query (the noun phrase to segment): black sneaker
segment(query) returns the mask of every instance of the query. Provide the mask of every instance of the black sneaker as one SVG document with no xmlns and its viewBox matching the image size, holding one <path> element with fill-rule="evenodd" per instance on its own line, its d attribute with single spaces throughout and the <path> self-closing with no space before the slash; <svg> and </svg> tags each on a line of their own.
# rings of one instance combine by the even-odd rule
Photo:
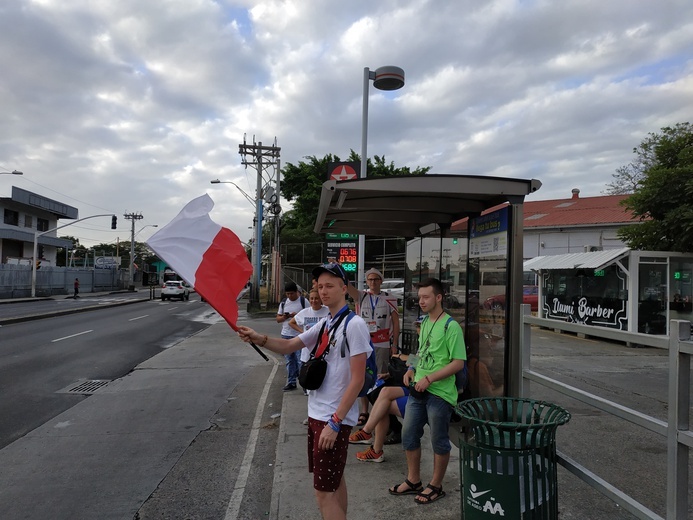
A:
<svg viewBox="0 0 693 520">
<path fill-rule="evenodd" d="M 384 444 L 387 445 L 400 444 L 402 441 L 401 437 L 401 433 L 399 433 L 391 432 L 385 439 Z"/>
<path fill-rule="evenodd" d="M 289 383 L 283 387 L 283 392 L 295 390 L 298 387 L 294 384 Z"/>
</svg>

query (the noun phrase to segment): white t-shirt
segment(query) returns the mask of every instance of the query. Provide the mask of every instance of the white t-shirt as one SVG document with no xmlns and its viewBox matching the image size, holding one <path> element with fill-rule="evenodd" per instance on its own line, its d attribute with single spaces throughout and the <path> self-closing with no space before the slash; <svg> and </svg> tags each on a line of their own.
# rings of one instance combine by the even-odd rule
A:
<svg viewBox="0 0 693 520">
<path fill-rule="evenodd" d="M 287 298 L 285 298 L 279 306 L 277 315 L 282 315 L 285 313 L 297 313 L 304 309 L 304 306 L 308 307 L 308 301 L 303 297 L 299 296 L 296 300 L 292 301 Z M 296 330 L 290 327 L 289 323 L 290 319 L 286 319 L 282 324 L 281 336 L 294 337 L 299 334 Z M 302 306 L 302 301 L 304 302 Z"/>
<path fill-rule="evenodd" d="M 296 322 L 304 331 L 308 330 L 323 318 L 329 315 L 329 310 L 326 306 L 322 306 L 319 310 L 315 311 L 312 307 L 308 307 L 302 310 L 294 317 Z"/>
<path fill-rule="evenodd" d="M 344 340 L 344 319 L 335 332 L 335 343 L 325 358 L 327 362 L 327 370 L 325 378 L 320 388 L 310 391 L 308 399 L 308 414 L 311 418 L 322 421 L 328 421 L 337 408 L 351 379 L 350 356 L 365 353 L 368 357 L 372 351 L 368 330 L 363 319 L 356 315 L 350 321 L 346 330 L 349 348 L 345 350 L 345 357 L 341 358 L 341 347 Z M 305 347 L 312 350 L 318 339 L 321 327 L 317 325 L 298 335 Z M 355 400 L 343 421 L 344 425 L 354 426 L 358 421 L 358 399 Z M 328 331 L 331 339 L 333 331 Z"/>
<path fill-rule="evenodd" d="M 397 298 L 382 291 L 376 296 L 367 291 L 359 291 L 359 314 L 364 320 L 372 337 L 374 346 L 378 348 L 390 348 L 390 338 L 392 334 L 392 313 L 397 311 Z"/>
<path fill-rule="evenodd" d="M 298 326 L 304 329 L 304 331 L 308 330 L 321 321 L 321 320 L 329 315 L 329 310 L 326 306 L 322 306 L 319 310 L 315 311 L 312 307 L 308 307 L 300 311 L 294 318 Z M 301 352 L 301 361 L 306 363 L 310 358 L 310 353 L 314 345 L 311 345 L 312 348 L 304 347 Z"/>
</svg>

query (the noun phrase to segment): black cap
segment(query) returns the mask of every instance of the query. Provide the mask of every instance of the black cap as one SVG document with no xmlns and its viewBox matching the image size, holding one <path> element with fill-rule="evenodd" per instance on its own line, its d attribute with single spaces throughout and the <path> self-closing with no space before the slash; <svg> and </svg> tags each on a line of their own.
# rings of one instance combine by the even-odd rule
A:
<svg viewBox="0 0 693 520">
<path fill-rule="evenodd" d="M 323 272 L 331 273 L 332 275 L 342 279 L 347 286 L 349 282 L 348 277 L 345 271 L 341 265 L 337 263 L 327 263 L 319 266 L 313 269 L 312 273 L 316 280 Z"/>
</svg>

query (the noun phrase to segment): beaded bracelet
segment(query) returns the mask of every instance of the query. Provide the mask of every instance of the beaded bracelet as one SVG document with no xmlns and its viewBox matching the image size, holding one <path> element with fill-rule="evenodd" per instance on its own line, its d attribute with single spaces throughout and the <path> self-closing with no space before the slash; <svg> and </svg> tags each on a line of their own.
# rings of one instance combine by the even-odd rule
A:
<svg viewBox="0 0 693 520">
<path fill-rule="evenodd" d="M 340 426 L 331 419 L 330 419 L 327 424 L 333 431 L 338 432 L 340 431 Z"/>
<path fill-rule="evenodd" d="M 264 347 L 266 344 L 268 340 L 268 336 L 266 335 L 264 335 L 263 342 L 260 344 L 259 345 L 260 347 Z"/>
</svg>

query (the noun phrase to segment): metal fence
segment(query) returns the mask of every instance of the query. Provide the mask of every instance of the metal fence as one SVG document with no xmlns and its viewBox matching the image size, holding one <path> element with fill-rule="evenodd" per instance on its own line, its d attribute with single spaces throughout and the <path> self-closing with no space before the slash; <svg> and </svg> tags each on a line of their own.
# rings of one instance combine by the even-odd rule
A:
<svg viewBox="0 0 693 520">
<path fill-rule="evenodd" d="M 79 278 L 80 286 L 80 292 L 85 293 L 100 291 L 118 290 L 128 286 L 128 270 L 98 269 L 67 267 L 51 267 L 41 267 L 36 273 L 36 296 L 48 296 L 72 294 L 75 278 Z M 31 266 L 0 264 L 0 299 L 31 297 L 31 286 L 32 270 Z"/>
<path fill-rule="evenodd" d="M 523 305 L 522 360 L 520 368 L 522 384 L 521 397 L 528 397 L 530 381 L 538 383 L 560 393 L 663 436 L 667 438 L 667 479 L 666 520 L 684 520 L 688 518 L 689 451 L 693 444 L 693 435 L 690 429 L 690 359 L 693 354 L 693 343 L 691 339 L 691 322 L 672 319 L 670 328 L 672 332 L 669 337 L 644 335 L 591 326 L 572 324 L 531 316 L 529 305 Z M 648 345 L 656 348 L 669 349 L 668 421 L 663 421 L 545 376 L 531 369 L 530 363 L 531 345 L 531 325 L 620 341 L 630 344 Z M 558 462 L 571 473 L 609 498 L 637 518 L 645 520 L 665 520 L 663 518 L 605 480 L 559 451 Z"/>
</svg>

